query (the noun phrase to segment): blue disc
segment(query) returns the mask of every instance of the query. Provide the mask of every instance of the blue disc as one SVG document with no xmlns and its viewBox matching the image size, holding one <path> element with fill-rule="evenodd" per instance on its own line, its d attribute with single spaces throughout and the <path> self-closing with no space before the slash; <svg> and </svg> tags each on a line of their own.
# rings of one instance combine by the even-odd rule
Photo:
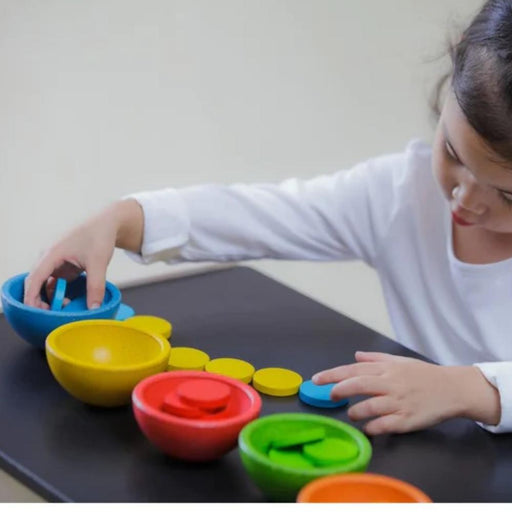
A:
<svg viewBox="0 0 512 512">
<path fill-rule="evenodd" d="M 62 311 L 71 313 L 72 312 L 79 312 L 88 311 L 87 300 L 86 296 L 80 296 L 70 301 L 67 305 L 63 307 Z M 101 306 L 105 304 L 104 300 Z"/>
<path fill-rule="evenodd" d="M 70 301 L 62 310 L 69 313 L 74 312 L 79 312 L 88 311 L 87 302 L 86 296 L 80 296 Z M 116 315 L 113 319 L 120 320 L 124 320 L 133 316 L 135 313 L 133 309 L 125 304 L 121 304 Z M 106 303 L 103 301 L 102 306 Z"/>
<path fill-rule="evenodd" d="M 85 295 L 72 300 L 65 306 L 61 309 L 65 312 L 78 312 L 87 310 L 87 304 Z"/>
<path fill-rule="evenodd" d="M 134 309 L 127 305 L 128 304 L 121 303 L 119 307 L 118 311 L 115 317 L 113 318 L 116 320 L 125 320 L 135 315 L 135 313 Z"/>
<path fill-rule="evenodd" d="M 348 404 L 349 400 L 345 398 L 338 401 L 332 401 L 330 398 L 331 391 L 335 384 L 335 383 L 320 385 L 316 385 L 310 380 L 309 380 L 302 383 L 299 389 L 299 399 L 303 402 L 314 407 L 325 408 L 331 408 L 342 407 Z"/>
<path fill-rule="evenodd" d="M 65 296 L 67 284 L 66 279 L 58 278 L 56 282 L 53 298 L 51 302 L 51 311 L 61 311 L 62 307 Z"/>
</svg>

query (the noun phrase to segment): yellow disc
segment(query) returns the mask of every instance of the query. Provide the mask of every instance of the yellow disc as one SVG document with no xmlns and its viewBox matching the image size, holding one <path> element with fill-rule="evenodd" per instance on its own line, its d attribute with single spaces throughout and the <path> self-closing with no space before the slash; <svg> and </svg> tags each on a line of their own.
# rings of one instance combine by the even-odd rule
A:
<svg viewBox="0 0 512 512">
<path fill-rule="evenodd" d="M 255 389 L 265 394 L 275 396 L 289 396 L 298 393 L 301 384 L 303 379 L 299 374 L 291 370 L 280 368 L 265 368 L 257 371 L 253 377 L 253 385 Z"/>
<path fill-rule="evenodd" d="M 247 362 L 239 359 L 231 358 L 218 358 L 210 361 L 205 365 L 205 370 L 208 372 L 223 375 L 237 379 L 248 384 L 251 380 L 255 370 L 254 366 Z"/>
<path fill-rule="evenodd" d="M 187 347 L 173 347 L 171 350 L 168 366 L 168 370 L 203 370 L 206 364 L 210 359 L 206 353 L 198 349 Z"/>
<path fill-rule="evenodd" d="M 171 323 L 164 319 L 156 316 L 135 315 L 123 321 L 124 322 L 141 329 L 151 332 L 156 333 L 168 339 L 172 333 L 172 327 Z"/>
</svg>

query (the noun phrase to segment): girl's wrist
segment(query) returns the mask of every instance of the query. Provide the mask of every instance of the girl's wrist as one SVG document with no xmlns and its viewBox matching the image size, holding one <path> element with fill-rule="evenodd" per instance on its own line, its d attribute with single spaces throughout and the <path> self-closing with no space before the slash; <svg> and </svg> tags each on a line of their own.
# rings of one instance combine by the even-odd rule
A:
<svg viewBox="0 0 512 512">
<path fill-rule="evenodd" d="M 496 425 L 500 422 L 501 414 L 501 407 L 499 391 L 491 384 L 486 379 L 478 367 L 472 366 L 455 366 L 446 368 L 450 372 L 453 384 L 458 391 L 456 394 L 458 412 L 457 416 L 461 416 L 489 425 Z"/>
<path fill-rule="evenodd" d="M 140 253 L 143 238 L 144 222 L 144 216 L 142 206 L 134 199 L 125 199 L 113 203 L 108 209 L 107 215 L 112 217 L 114 221 L 116 234 L 116 247 L 138 253 Z"/>
</svg>

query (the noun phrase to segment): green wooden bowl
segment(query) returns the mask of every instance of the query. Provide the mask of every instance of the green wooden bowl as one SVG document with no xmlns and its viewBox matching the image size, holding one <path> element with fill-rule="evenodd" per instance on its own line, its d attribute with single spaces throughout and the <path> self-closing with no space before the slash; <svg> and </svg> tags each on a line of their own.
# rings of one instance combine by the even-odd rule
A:
<svg viewBox="0 0 512 512">
<path fill-rule="evenodd" d="M 332 418 L 320 415 L 299 413 L 283 413 L 266 416 L 255 420 L 248 424 L 241 430 L 238 440 L 239 451 L 243 465 L 250 476 L 267 498 L 276 501 L 295 501 L 297 494 L 304 485 L 317 478 L 333 474 L 365 471 L 370 461 L 372 453 L 371 445 L 368 439 L 362 432 L 348 424 Z M 298 432 L 318 427 L 324 428 L 326 437 L 339 439 L 353 443 L 359 448 L 356 456 L 349 460 L 341 460 L 326 466 L 305 468 L 292 466 L 270 459 L 268 454 L 273 442 L 288 435 L 293 436 Z M 290 448 L 300 450 L 300 447 Z"/>
</svg>

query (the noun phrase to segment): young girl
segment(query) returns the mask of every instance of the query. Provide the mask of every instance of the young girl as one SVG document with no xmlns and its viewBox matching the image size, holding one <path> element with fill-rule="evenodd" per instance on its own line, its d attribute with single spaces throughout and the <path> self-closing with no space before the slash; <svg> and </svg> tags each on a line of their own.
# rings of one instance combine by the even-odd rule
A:
<svg viewBox="0 0 512 512">
<path fill-rule="evenodd" d="M 377 269 L 398 341 L 441 365 L 379 353 L 355 352 L 355 363 L 322 371 L 313 377 L 317 384 L 334 382 L 333 399 L 365 394 L 369 397 L 348 409 L 351 420 L 367 420 L 364 429 L 370 435 L 421 429 L 452 417 L 469 417 L 492 432 L 512 432 L 512 269 L 512 1 L 488 0 L 452 52 L 453 68 L 432 148 L 414 140 L 402 154 L 388 155 L 359 164 L 353 169 L 304 181 L 292 179 L 279 184 L 217 186 L 208 185 L 141 193 L 113 204 L 60 240 L 43 256 L 26 280 L 25 304 L 46 308 L 39 295 L 43 284 L 51 288 L 58 276 L 71 279 L 84 270 L 88 273 L 88 304 L 92 309 L 102 302 L 106 270 L 115 247 L 125 249 L 141 262 L 220 261 L 265 258 L 321 260 L 345 260 L 360 258 Z"/>
</svg>

